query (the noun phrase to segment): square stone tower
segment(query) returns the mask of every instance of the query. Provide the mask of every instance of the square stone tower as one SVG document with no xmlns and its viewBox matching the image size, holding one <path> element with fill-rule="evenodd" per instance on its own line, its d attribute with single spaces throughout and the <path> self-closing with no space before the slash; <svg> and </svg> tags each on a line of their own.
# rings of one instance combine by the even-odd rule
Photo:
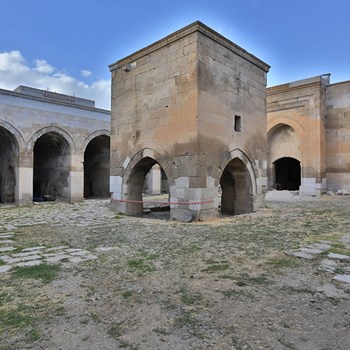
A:
<svg viewBox="0 0 350 350">
<path fill-rule="evenodd" d="M 194 221 L 217 217 L 220 212 L 224 214 L 239 214 L 257 209 L 263 200 L 267 179 L 266 102 L 266 74 L 269 69 L 268 65 L 200 22 L 196 22 L 111 65 L 112 83 L 111 168 L 111 184 L 112 200 L 117 206 L 117 210 L 133 216 L 142 213 L 142 189 L 145 176 L 152 166 L 158 163 L 168 180 L 170 196 L 171 218 L 181 220 L 190 216 Z"/>
</svg>

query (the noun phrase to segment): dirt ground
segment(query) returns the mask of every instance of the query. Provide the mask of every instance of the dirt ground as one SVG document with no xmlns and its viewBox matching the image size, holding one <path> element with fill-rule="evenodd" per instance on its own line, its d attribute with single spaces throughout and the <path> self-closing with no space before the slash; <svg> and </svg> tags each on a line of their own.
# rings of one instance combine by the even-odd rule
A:
<svg viewBox="0 0 350 350">
<path fill-rule="evenodd" d="M 350 350 L 350 284 L 333 278 L 338 274 L 349 274 L 350 260 L 333 259 L 333 270 L 322 268 L 330 253 L 350 256 L 350 249 L 342 239 L 350 234 L 350 196 L 324 196 L 319 199 L 279 201 L 271 200 L 258 212 L 210 222 L 186 224 L 162 220 L 126 217 L 111 211 L 108 201 L 90 201 L 74 204 L 57 203 L 21 208 L 0 208 L 0 233 L 13 232 L 16 251 L 0 253 L 7 257 L 31 247 L 39 246 L 52 247 L 61 246 L 88 251 L 93 258 L 79 262 L 63 256 L 47 268 L 53 273 L 49 278 L 28 275 L 25 267 L 14 267 L 0 275 L 0 349 L 59 349 L 63 350 L 80 349 L 148 349 L 265 349 Z M 300 258 L 286 254 L 315 243 L 329 244 L 330 249 L 309 259 Z"/>
</svg>

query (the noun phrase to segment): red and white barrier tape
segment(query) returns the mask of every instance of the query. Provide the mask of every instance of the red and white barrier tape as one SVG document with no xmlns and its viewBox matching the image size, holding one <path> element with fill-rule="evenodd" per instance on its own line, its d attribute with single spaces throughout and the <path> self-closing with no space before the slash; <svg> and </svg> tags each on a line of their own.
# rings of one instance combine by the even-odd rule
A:
<svg viewBox="0 0 350 350">
<path fill-rule="evenodd" d="M 214 200 L 213 199 L 204 201 L 190 202 L 172 202 L 152 201 L 143 201 L 137 200 L 117 199 L 113 199 L 112 197 L 111 202 L 120 202 L 144 204 L 149 204 L 168 205 L 196 205 L 209 204 L 214 202 Z"/>
</svg>

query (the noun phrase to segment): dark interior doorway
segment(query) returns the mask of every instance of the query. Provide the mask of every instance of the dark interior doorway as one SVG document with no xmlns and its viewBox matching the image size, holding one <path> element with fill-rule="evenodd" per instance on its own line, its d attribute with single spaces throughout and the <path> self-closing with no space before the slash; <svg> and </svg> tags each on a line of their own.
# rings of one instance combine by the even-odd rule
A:
<svg viewBox="0 0 350 350">
<path fill-rule="evenodd" d="M 229 163 L 224 170 L 220 180 L 220 184 L 222 192 L 221 199 L 221 214 L 226 215 L 234 215 L 246 213 L 253 211 L 252 186 L 249 172 L 245 164 L 240 159 L 236 158 L 229 162 Z"/>
<path fill-rule="evenodd" d="M 0 203 L 14 203 L 15 201 L 16 178 L 15 174 L 15 170 L 18 165 L 18 160 L 19 148 L 15 136 L 6 129 L 0 126 Z"/>
<path fill-rule="evenodd" d="M 15 173 L 13 167 L 9 165 L 5 173 L 4 179 L 3 192 L 2 196 L 4 204 L 5 203 L 14 203 L 15 201 L 15 192 L 16 182 Z"/>
<path fill-rule="evenodd" d="M 70 154 L 70 147 L 68 142 L 59 134 L 55 132 L 50 132 L 37 139 L 34 148 L 33 190 L 33 201 L 55 200 L 58 197 L 65 198 L 69 197 Z"/>
<path fill-rule="evenodd" d="M 301 183 L 301 169 L 300 162 L 293 158 L 288 157 L 284 157 L 279 159 L 274 162 L 275 170 L 275 184 L 277 190 L 288 190 L 292 191 L 299 190 Z"/>
<path fill-rule="evenodd" d="M 101 135 L 90 141 L 84 153 L 84 198 L 109 198 L 110 196 L 109 186 L 110 164 L 110 137 L 105 135 Z"/>
</svg>

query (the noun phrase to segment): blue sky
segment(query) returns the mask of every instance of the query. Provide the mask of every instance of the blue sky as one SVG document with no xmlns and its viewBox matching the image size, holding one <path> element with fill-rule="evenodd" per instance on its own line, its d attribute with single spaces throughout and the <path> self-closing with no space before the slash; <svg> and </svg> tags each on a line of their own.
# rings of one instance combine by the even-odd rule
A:
<svg viewBox="0 0 350 350">
<path fill-rule="evenodd" d="M 108 65 L 197 20 L 201 21 L 270 65 L 271 69 L 268 75 L 268 85 L 271 86 L 331 72 L 331 83 L 350 80 L 350 0 L 232 0 L 200 1 L 182 0 L 172 1 L 66 0 L 54 1 L 44 0 L 24 0 L 12 1 L 6 0 L 1 3 L 0 24 L 0 88 L 12 89 L 21 84 L 84 97 L 96 100 L 96 107 L 110 108 L 110 74 Z"/>
</svg>

